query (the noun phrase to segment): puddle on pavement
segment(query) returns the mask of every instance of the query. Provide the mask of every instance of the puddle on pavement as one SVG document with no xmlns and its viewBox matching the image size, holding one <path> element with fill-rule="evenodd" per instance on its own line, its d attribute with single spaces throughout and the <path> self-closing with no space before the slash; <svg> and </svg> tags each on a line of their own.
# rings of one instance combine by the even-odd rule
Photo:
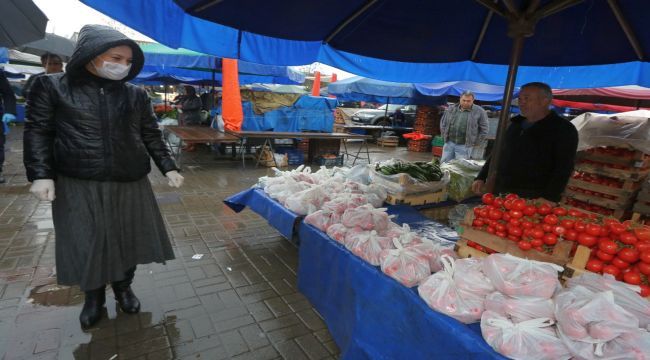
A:
<svg viewBox="0 0 650 360">
<path fill-rule="evenodd" d="M 46 285 L 38 286 L 31 290 L 27 300 L 28 303 L 36 305 L 47 306 L 68 306 L 81 304 L 84 300 L 84 294 L 76 287 L 61 286 L 54 284 L 50 284 Z"/>
</svg>

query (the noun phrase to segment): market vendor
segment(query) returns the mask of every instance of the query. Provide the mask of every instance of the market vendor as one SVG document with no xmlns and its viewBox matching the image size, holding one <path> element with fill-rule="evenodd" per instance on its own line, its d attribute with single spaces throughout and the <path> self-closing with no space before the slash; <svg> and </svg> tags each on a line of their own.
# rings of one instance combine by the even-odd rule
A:
<svg viewBox="0 0 650 360">
<path fill-rule="evenodd" d="M 524 198 L 543 198 L 557 203 L 573 171 L 578 141 L 577 129 L 567 120 L 561 117 L 550 109 L 552 98 L 551 88 L 546 83 L 534 82 L 523 85 L 519 94 L 519 104 L 521 115 L 512 118 L 504 139 L 494 193 L 515 193 Z M 478 194 L 483 190 L 490 166 L 490 156 L 472 185 L 472 190 Z"/>
</svg>

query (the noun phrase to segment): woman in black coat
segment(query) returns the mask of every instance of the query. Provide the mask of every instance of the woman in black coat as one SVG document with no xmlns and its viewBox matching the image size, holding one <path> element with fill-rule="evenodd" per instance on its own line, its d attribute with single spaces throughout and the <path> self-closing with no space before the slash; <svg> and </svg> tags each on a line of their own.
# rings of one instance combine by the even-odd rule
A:
<svg viewBox="0 0 650 360">
<path fill-rule="evenodd" d="M 175 257 L 147 175 L 151 169 L 151 158 L 173 187 L 182 186 L 183 178 L 163 141 L 149 98 L 144 90 L 126 82 L 138 75 L 144 63 L 144 56 L 138 45 L 116 30 L 101 25 L 86 25 L 81 30 L 75 51 L 67 66 L 67 73 L 43 76 L 36 80 L 28 97 L 24 141 L 24 161 L 28 178 L 33 184 L 30 190 L 39 200 L 52 201 L 52 214 L 55 227 L 57 280 L 62 285 L 78 285 L 85 293 L 85 303 L 79 319 L 83 327 L 93 326 L 101 317 L 105 299 L 105 284 L 110 283 L 119 306 L 125 313 L 137 313 L 141 305 L 130 287 L 137 264 L 166 261 Z"/>
</svg>

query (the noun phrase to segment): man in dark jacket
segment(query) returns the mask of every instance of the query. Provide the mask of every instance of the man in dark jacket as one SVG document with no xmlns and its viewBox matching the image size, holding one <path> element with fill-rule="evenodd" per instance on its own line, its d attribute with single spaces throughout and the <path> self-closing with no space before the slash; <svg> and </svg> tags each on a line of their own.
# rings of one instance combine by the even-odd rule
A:
<svg viewBox="0 0 650 360">
<path fill-rule="evenodd" d="M 14 93 L 4 73 L 0 69 L 0 114 L 2 118 L 2 123 L 0 129 L 0 184 L 5 182 L 5 179 L 3 175 L 3 167 L 5 156 L 5 152 L 4 148 L 6 139 L 5 136 L 5 132 L 8 132 L 8 123 L 15 121 L 16 107 L 16 101 Z"/>
<path fill-rule="evenodd" d="M 543 198 L 555 202 L 559 201 L 566 185 L 573 171 L 578 141 L 577 129 L 568 121 L 549 109 L 552 99 L 552 91 L 546 83 L 534 82 L 522 86 L 519 96 L 520 115 L 513 118 L 507 130 L 502 150 L 494 192 L 499 193 L 514 193 L 528 199 Z M 471 187 L 476 193 L 480 192 L 486 181 L 490 165 L 489 158 Z"/>
<path fill-rule="evenodd" d="M 39 77 L 48 74 L 52 74 L 59 73 L 63 72 L 63 62 L 60 56 L 55 54 L 50 53 L 46 53 L 41 56 L 41 63 L 44 69 L 44 72 L 30 76 L 29 78 L 23 87 L 22 94 L 25 99 L 27 99 L 31 88 L 35 80 Z"/>
</svg>

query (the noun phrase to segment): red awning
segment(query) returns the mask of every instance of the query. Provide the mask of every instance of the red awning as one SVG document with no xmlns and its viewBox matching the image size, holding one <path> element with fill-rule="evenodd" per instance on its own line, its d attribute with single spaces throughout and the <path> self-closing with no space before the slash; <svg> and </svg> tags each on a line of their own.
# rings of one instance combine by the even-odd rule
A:
<svg viewBox="0 0 650 360">
<path fill-rule="evenodd" d="M 620 112 L 624 112 L 637 110 L 637 107 L 623 106 L 602 104 L 592 103 L 579 102 L 554 99 L 552 102 L 553 105 L 559 107 L 567 107 L 586 110 L 605 111 Z M 640 108 L 643 109 L 649 109 L 647 108 Z"/>
</svg>

